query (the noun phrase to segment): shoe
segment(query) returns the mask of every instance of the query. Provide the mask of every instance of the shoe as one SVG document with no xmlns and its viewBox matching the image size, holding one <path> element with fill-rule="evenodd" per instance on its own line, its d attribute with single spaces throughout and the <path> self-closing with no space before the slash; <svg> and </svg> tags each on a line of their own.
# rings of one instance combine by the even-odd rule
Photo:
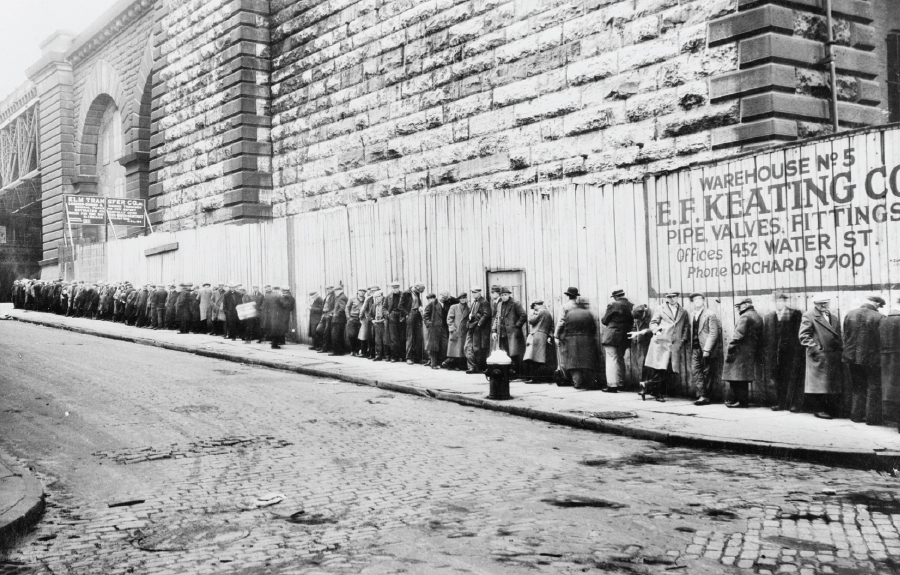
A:
<svg viewBox="0 0 900 575">
<path fill-rule="evenodd" d="M 865 423 L 865 420 L 863 419 L 858 419 L 850 418 L 850 421 L 856 423 Z"/>
<path fill-rule="evenodd" d="M 821 419 L 830 420 L 834 418 L 829 414 L 825 412 L 817 412 L 813 415 L 817 418 Z"/>
<path fill-rule="evenodd" d="M 372 360 L 375 362 L 379 362 L 382 361 L 382 358 L 380 357 L 376 357 Z"/>
<path fill-rule="evenodd" d="M 796 407 L 792 407 L 789 411 L 791 412 L 789 413 L 799 413 L 801 412 L 800 408 Z"/>
<path fill-rule="evenodd" d="M 475 374 L 480 373 L 476 370 L 466 370 L 465 374 Z"/>
<path fill-rule="evenodd" d="M 281 349 L 281 347 L 277 345 L 273 345 L 272 344 L 271 349 Z"/>
<path fill-rule="evenodd" d="M 747 404 L 742 402 L 736 401 L 732 402 L 728 402 L 724 405 L 729 408 L 747 408 L 748 406 Z"/>
<path fill-rule="evenodd" d="M 708 398 L 702 397 L 693 402 L 695 406 L 701 406 L 708 405 L 710 404 L 710 400 Z"/>
<path fill-rule="evenodd" d="M 782 411 L 786 410 L 785 409 L 785 408 L 779 405 L 776 405 L 771 407 L 771 410 L 775 412 Z"/>
<path fill-rule="evenodd" d="M 600 390 L 603 392 L 606 393 L 617 393 L 619 388 L 615 387 L 606 387 Z"/>
<path fill-rule="evenodd" d="M 643 382 L 639 382 L 639 392 L 638 392 L 642 399 L 642 401 L 646 401 L 646 382 L 641 381 Z"/>
<path fill-rule="evenodd" d="M 666 402 L 666 398 L 663 396 L 657 396 L 656 398 L 655 396 L 655 401 L 660 402 Z"/>
<path fill-rule="evenodd" d="M 413 365 L 415 363 L 412 360 L 408 360 L 405 362 L 409 365 Z"/>
</svg>

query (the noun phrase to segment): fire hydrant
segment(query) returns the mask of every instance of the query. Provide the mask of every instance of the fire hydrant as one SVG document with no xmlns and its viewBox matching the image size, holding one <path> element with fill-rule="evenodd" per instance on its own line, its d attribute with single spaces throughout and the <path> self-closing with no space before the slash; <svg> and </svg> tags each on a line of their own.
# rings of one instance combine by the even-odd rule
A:
<svg viewBox="0 0 900 575">
<path fill-rule="evenodd" d="M 486 360 L 487 366 L 485 373 L 486 377 L 490 383 L 490 392 L 486 399 L 499 400 L 507 400 L 512 399 L 509 393 L 510 373 L 512 366 L 512 361 L 505 351 L 496 348 Z"/>
</svg>

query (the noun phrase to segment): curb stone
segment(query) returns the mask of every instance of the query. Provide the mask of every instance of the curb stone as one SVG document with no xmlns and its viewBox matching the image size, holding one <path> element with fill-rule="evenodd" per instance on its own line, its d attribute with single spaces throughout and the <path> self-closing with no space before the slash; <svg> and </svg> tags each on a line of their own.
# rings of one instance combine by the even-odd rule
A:
<svg viewBox="0 0 900 575">
<path fill-rule="evenodd" d="M 6 511 L 0 514 L 0 548 L 10 547 L 20 537 L 27 533 L 39 520 L 43 512 L 45 504 L 45 498 L 42 484 L 32 471 L 0 451 L 0 468 L 5 468 L 12 474 L 9 479 L 4 479 L 3 484 L 4 489 L 9 491 L 14 492 L 11 498 L 18 501 Z"/>
<path fill-rule="evenodd" d="M 294 372 L 304 375 L 334 379 L 360 385 L 376 387 L 394 392 L 436 399 L 564 426 L 658 442 L 673 447 L 684 447 L 711 450 L 727 450 L 743 454 L 802 461 L 836 467 L 870 470 L 891 471 L 900 459 L 900 453 L 881 454 L 876 450 L 854 449 L 836 449 L 827 447 L 782 445 L 743 439 L 723 439 L 692 433 L 680 433 L 633 427 L 624 424 L 605 421 L 595 418 L 513 405 L 481 398 L 475 398 L 456 393 L 382 381 L 370 378 L 332 372 L 328 370 L 294 365 L 284 362 L 240 357 L 221 352 L 194 348 L 188 346 L 149 339 L 102 333 L 82 327 L 60 325 L 35 319 L 14 317 L 16 321 L 93 336 L 190 353 L 203 357 Z"/>
</svg>

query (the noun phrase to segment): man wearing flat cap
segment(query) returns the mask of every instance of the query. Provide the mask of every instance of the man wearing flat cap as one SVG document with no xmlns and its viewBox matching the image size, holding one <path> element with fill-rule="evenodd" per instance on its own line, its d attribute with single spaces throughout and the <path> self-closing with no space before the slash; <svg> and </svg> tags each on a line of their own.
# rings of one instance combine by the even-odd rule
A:
<svg viewBox="0 0 900 575">
<path fill-rule="evenodd" d="M 601 319 L 601 323 L 605 328 L 602 333 L 600 343 L 604 352 L 605 362 L 605 371 L 607 386 L 602 391 L 609 393 L 616 393 L 625 380 L 625 370 L 624 355 L 630 344 L 627 334 L 632 324 L 632 314 L 633 304 L 626 298 L 624 289 L 618 286 L 614 286 L 611 291 L 612 302 L 608 304 L 606 311 Z"/>
<path fill-rule="evenodd" d="M 491 312 L 490 303 L 482 296 L 482 289 L 476 286 L 471 289 L 472 298 L 467 325 L 466 340 L 465 346 L 467 363 L 467 374 L 474 374 L 484 372 L 486 365 L 487 351 L 490 346 Z"/>
<path fill-rule="evenodd" d="M 359 288 L 355 296 L 349 299 L 345 307 L 345 314 L 347 318 L 345 336 L 347 344 L 350 350 L 350 356 L 361 356 L 361 342 L 359 338 L 362 324 L 362 314 L 367 288 Z"/>
<path fill-rule="evenodd" d="M 517 374 L 522 376 L 522 357 L 525 352 L 525 338 L 522 328 L 528 319 L 522 304 L 512 298 L 512 292 L 509 287 L 503 286 L 500 291 L 500 297 L 496 305 L 494 314 L 492 318 L 492 338 L 496 339 L 500 348 L 506 352 L 512 360 Z"/>
<path fill-rule="evenodd" d="M 725 405 L 730 408 L 745 408 L 749 406 L 749 384 L 756 379 L 757 367 L 762 365 L 762 352 L 763 320 L 755 310 L 752 298 L 744 298 L 736 303 L 735 307 L 740 314 L 727 347 L 725 355 L 725 362 L 722 379 L 730 384 L 733 399 Z"/>
<path fill-rule="evenodd" d="M 648 392 L 658 401 L 665 402 L 668 386 L 673 373 L 682 373 L 684 361 L 684 344 L 689 340 L 689 318 L 687 313 L 677 300 L 680 292 L 669 287 L 663 294 L 665 299 L 653 315 L 647 329 L 631 333 L 631 338 L 639 338 L 646 333 L 652 334 L 645 361 L 645 367 L 650 369 L 650 378 L 645 382 L 641 382 L 641 392 L 643 400 Z"/>
<path fill-rule="evenodd" d="M 332 351 L 328 355 L 335 356 L 340 356 L 346 354 L 346 347 L 345 334 L 347 319 L 346 309 L 348 302 L 348 297 L 343 290 L 342 284 L 339 284 L 334 291 L 334 308 L 331 314 L 331 341 Z"/>
<path fill-rule="evenodd" d="M 526 351 L 523 359 L 530 377 L 527 383 L 537 383 L 549 374 L 545 373 L 549 368 L 551 376 L 556 367 L 556 357 L 553 345 L 554 325 L 552 315 L 541 298 L 531 303 L 531 313 L 528 320 L 530 332 L 526 341 Z"/>
<path fill-rule="evenodd" d="M 425 303 L 425 285 L 419 282 L 403 293 L 400 306 L 405 317 L 406 329 L 406 364 L 422 364 L 424 349 L 423 316 Z"/>
<path fill-rule="evenodd" d="M 334 292 L 334 286 L 330 285 L 325 287 L 325 297 L 323 303 L 322 315 L 316 330 L 320 338 L 321 344 L 317 350 L 321 353 L 329 353 L 333 350 L 331 333 L 332 331 L 332 322 L 336 296 Z"/>
<path fill-rule="evenodd" d="M 843 348 L 840 323 L 835 313 L 829 309 L 830 298 L 821 295 L 813 297 L 814 308 L 804 313 L 801 322 L 799 337 L 800 344 L 806 348 L 806 360 L 805 397 L 816 417 L 823 419 L 831 419 L 838 414 L 839 402 L 839 395 L 842 391 L 843 376 L 842 357 Z"/>
<path fill-rule="evenodd" d="M 447 358 L 441 367 L 451 370 L 460 369 L 465 363 L 466 354 L 465 350 L 466 336 L 468 328 L 468 321 L 470 309 L 468 303 L 468 293 L 462 292 L 456 299 L 458 303 L 451 305 L 447 315 L 448 337 Z"/>
<path fill-rule="evenodd" d="M 403 296 L 400 282 L 395 280 L 391 283 L 389 292 L 385 298 L 385 314 L 388 332 L 387 344 L 390 349 L 390 361 L 395 362 L 404 361 L 405 349 L 405 315 L 401 304 Z"/>
<path fill-rule="evenodd" d="M 690 352 L 692 383 L 698 399 L 693 404 L 700 406 L 709 404 L 711 385 L 718 374 L 720 356 L 722 351 L 722 331 L 721 322 L 716 314 L 707 307 L 705 294 L 695 292 L 688 296 L 693 308 L 691 315 Z"/>
<path fill-rule="evenodd" d="M 870 425 L 879 425 L 882 421 L 881 356 L 879 329 L 884 317 L 878 310 L 885 306 L 885 300 L 879 296 L 875 295 L 865 299 L 858 308 L 849 311 L 844 318 L 843 327 L 843 361 L 848 365 L 852 398 L 850 419 L 855 422 L 865 422 Z"/>
<path fill-rule="evenodd" d="M 767 375 L 776 391 L 776 404 L 772 407 L 772 411 L 790 410 L 793 414 L 801 411 L 804 395 L 804 374 L 805 366 L 804 349 L 800 344 L 797 336 L 802 318 L 802 312 L 789 306 L 790 297 L 785 293 L 779 292 L 774 295 L 775 309 L 764 316 L 764 340 Z"/>
<path fill-rule="evenodd" d="M 307 336 L 309 337 L 311 342 L 310 349 L 317 352 L 322 346 L 322 336 L 318 333 L 317 328 L 322 318 L 324 303 L 323 299 L 316 290 L 308 292 L 308 301 L 309 319 Z"/>
<path fill-rule="evenodd" d="M 387 328 L 386 298 L 379 286 L 372 286 L 370 295 L 364 311 L 371 324 L 371 332 L 370 351 L 373 361 L 381 361 L 384 359 L 390 359 L 390 343 Z"/>
<path fill-rule="evenodd" d="M 880 324 L 879 335 L 881 354 L 881 361 L 880 370 L 883 402 L 882 407 L 883 419 L 893 423 L 900 431 L 900 297 L 894 302 L 897 304 Z"/>
</svg>

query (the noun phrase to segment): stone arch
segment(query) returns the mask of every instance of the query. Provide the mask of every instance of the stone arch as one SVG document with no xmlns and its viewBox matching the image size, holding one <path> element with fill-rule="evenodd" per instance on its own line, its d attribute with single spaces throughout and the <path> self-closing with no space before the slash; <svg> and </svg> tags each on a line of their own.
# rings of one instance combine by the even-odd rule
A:
<svg viewBox="0 0 900 575">
<path fill-rule="evenodd" d="M 78 176 L 96 176 L 97 139 L 104 115 L 111 105 L 116 106 L 121 113 L 126 100 L 123 85 L 117 71 L 107 62 L 101 59 L 95 65 L 85 83 L 85 90 L 82 96 L 78 121 L 76 125 L 76 140 L 79 144 L 78 165 Z M 121 128 L 124 132 L 125 127 L 124 122 Z"/>
</svg>

